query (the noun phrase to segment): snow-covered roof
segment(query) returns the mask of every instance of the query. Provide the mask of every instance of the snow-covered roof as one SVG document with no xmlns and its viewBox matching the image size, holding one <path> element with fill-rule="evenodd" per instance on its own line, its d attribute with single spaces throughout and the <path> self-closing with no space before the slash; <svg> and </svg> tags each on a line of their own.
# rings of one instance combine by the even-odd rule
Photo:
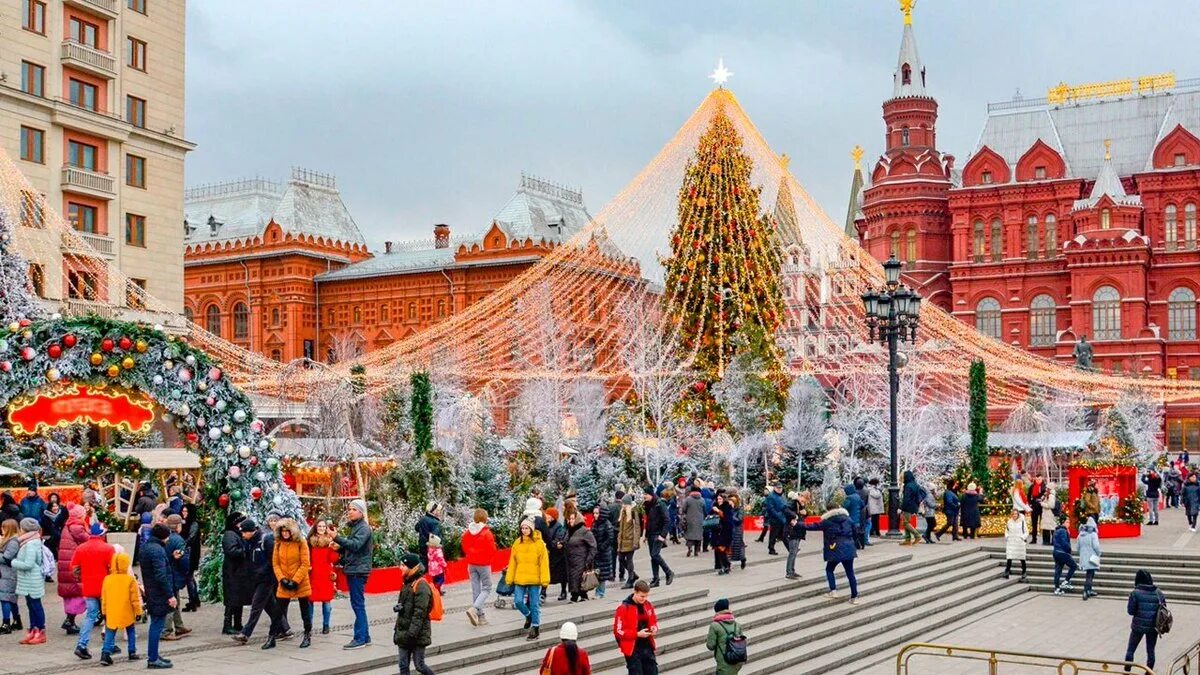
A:
<svg viewBox="0 0 1200 675">
<path fill-rule="evenodd" d="M 185 191 L 186 242 L 190 243 L 244 239 L 262 234 L 269 222 L 274 221 L 287 233 L 298 235 L 311 235 L 346 243 L 364 244 L 365 240 L 342 200 L 334 177 L 295 167 L 289 182 L 281 184 L 262 179 L 243 180 L 196 187 Z"/>
<path fill-rule="evenodd" d="M 352 439 L 328 438 L 280 438 L 276 437 L 276 451 L 278 455 L 308 460 L 315 460 L 333 458 L 348 460 L 384 456 L 379 452 Z"/>
<path fill-rule="evenodd" d="M 120 456 L 135 458 L 143 464 L 147 469 L 154 470 L 183 469 L 199 469 L 201 464 L 199 455 L 189 450 L 178 448 L 114 448 L 113 453 Z"/>
<path fill-rule="evenodd" d="M 373 257 L 345 267 L 318 275 L 317 279 L 321 282 L 384 275 L 396 273 L 441 269 L 453 264 L 455 257 L 454 249 L 448 247 L 419 250 L 402 250 L 377 254 Z"/>
<path fill-rule="evenodd" d="M 1020 433 L 988 432 L 988 444 L 990 448 L 1014 450 L 1066 449 L 1079 450 L 1086 450 L 1096 439 L 1095 431 L 1061 431 L 1057 432 L 1034 432 Z"/>
</svg>

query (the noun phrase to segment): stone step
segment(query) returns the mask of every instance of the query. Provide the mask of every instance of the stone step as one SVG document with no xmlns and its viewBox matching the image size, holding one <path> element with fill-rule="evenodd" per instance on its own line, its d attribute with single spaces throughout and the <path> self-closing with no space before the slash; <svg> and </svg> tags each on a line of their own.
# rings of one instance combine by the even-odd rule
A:
<svg viewBox="0 0 1200 675">
<path fill-rule="evenodd" d="M 903 611 L 912 606 L 913 597 L 920 597 L 924 603 L 963 588 L 993 581 L 998 577 L 986 560 L 977 558 L 973 563 L 961 560 L 948 560 L 939 568 L 932 565 L 912 570 L 908 576 L 889 578 L 887 587 L 862 595 L 860 604 L 848 605 L 848 590 L 842 585 L 840 599 L 832 600 L 823 597 L 827 587 L 821 586 L 816 602 L 789 602 L 776 606 L 738 614 L 738 621 L 749 638 L 752 654 L 758 654 L 760 644 L 770 653 L 771 645 L 782 639 L 781 645 L 795 647 L 796 639 L 801 638 L 806 642 L 833 635 L 847 627 L 843 617 L 854 616 L 856 621 L 862 623 L 864 614 L 874 616 Z M 660 669 L 666 672 L 695 668 L 707 673 L 711 669 L 712 655 L 703 645 L 712 616 L 701 616 L 692 632 L 658 642 Z M 803 616 L 803 634 L 797 632 L 795 620 Z"/>
<path fill-rule="evenodd" d="M 1149 565 L 1200 568 L 1200 555 L 1172 550 L 1165 550 L 1158 552 L 1118 550 L 1107 549 L 1103 554 L 1103 560 L 1115 563 Z M 1039 558 L 1052 559 L 1052 547 L 1040 544 L 1031 544 L 1027 546 L 1027 555 L 1028 559 Z M 1003 558 L 1005 551 L 1004 547 L 990 544 L 982 546 L 982 550 L 995 557 Z M 1105 541 L 1101 540 L 1101 548 L 1105 548 Z"/>
<path fill-rule="evenodd" d="M 1168 603 L 1200 604 L 1200 589 L 1195 588 L 1193 583 L 1193 587 L 1181 587 L 1176 589 L 1166 588 L 1161 588 L 1167 599 Z M 1128 598 L 1133 585 L 1117 587 L 1103 587 L 1098 583 L 1094 583 L 1093 588 L 1101 597 L 1123 599 Z M 1054 587 L 1051 579 L 1041 579 L 1031 578 L 1028 585 L 1032 591 L 1049 594 L 1053 593 Z M 1082 590 L 1082 582 L 1077 579 L 1073 579 L 1074 589 L 1065 592 L 1066 596 L 1073 597 L 1077 600 L 1081 598 Z"/>
<path fill-rule="evenodd" d="M 427 659 L 429 666 L 439 673 L 455 673 L 460 668 L 472 675 L 502 675 L 508 673 L 525 673 L 551 645 L 558 644 L 557 627 L 552 630 L 544 629 L 540 640 L 494 643 L 484 649 L 452 654 L 445 662 Z M 588 624 L 579 624 L 579 646 L 588 651 L 594 670 L 624 663 L 612 636 L 612 608 L 601 619 Z M 775 583 L 731 596 L 731 602 L 736 606 L 751 606 L 756 602 L 770 602 L 778 595 L 789 595 L 785 602 L 801 602 L 819 597 L 826 587 L 823 576 L 796 582 Z M 669 639 L 678 639 L 688 628 L 705 627 L 711 619 L 711 596 L 701 601 L 682 603 L 671 611 L 662 611 L 656 606 L 661 633 Z M 919 574 L 914 566 L 901 566 L 912 559 L 910 555 L 874 561 L 864 566 L 863 580 L 890 580 L 905 572 Z"/>
</svg>

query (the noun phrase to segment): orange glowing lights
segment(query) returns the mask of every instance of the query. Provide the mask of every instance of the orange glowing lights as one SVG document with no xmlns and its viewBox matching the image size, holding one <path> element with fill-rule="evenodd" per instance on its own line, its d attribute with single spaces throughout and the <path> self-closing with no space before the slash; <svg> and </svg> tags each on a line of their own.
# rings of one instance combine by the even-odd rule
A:
<svg viewBox="0 0 1200 675">
<path fill-rule="evenodd" d="M 44 433 L 52 429 L 78 424 L 90 424 L 102 427 L 118 429 L 127 433 L 143 433 L 149 430 L 155 417 L 154 404 L 141 393 L 71 383 L 43 390 L 36 394 L 15 399 L 9 406 L 7 416 L 9 426 L 16 434 L 29 435 Z"/>
</svg>

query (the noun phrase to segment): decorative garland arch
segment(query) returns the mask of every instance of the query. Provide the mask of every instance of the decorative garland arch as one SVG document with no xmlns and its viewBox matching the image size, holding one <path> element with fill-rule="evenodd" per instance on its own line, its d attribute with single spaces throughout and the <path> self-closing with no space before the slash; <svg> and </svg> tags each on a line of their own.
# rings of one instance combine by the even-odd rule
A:
<svg viewBox="0 0 1200 675">
<path fill-rule="evenodd" d="M 60 390 L 69 383 L 101 389 L 113 387 L 146 395 L 166 411 L 161 418 L 174 424 L 188 448 L 200 454 L 205 468 L 205 493 L 211 501 L 207 506 L 246 513 L 262 524 L 271 511 L 303 522 L 300 501 L 282 479 L 280 462 L 274 451 L 274 441 L 265 435 L 263 422 L 256 418 L 249 398 L 226 378 L 221 367 L 202 351 L 189 345 L 185 340 L 164 334 L 159 326 L 121 322 L 94 316 L 65 319 L 55 315 L 43 320 L 22 319 L 0 327 L 0 406 L 8 423 L 10 406 L 25 402 L 37 394 Z"/>
</svg>

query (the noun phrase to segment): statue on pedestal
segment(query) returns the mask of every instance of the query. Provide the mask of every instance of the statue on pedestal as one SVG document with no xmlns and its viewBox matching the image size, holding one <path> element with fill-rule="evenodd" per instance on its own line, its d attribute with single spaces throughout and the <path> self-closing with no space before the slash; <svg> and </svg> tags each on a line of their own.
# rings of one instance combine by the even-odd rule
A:
<svg viewBox="0 0 1200 675">
<path fill-rule="evenodd" d="M 1086 341 L 1086 335 L 1081 335 L 1075 345 L 1073 351 L 1072 356 L 1076 359 L 1075 368 L 1082 370 L 1093 370 L 1093 347 Z"/>
</svg>

